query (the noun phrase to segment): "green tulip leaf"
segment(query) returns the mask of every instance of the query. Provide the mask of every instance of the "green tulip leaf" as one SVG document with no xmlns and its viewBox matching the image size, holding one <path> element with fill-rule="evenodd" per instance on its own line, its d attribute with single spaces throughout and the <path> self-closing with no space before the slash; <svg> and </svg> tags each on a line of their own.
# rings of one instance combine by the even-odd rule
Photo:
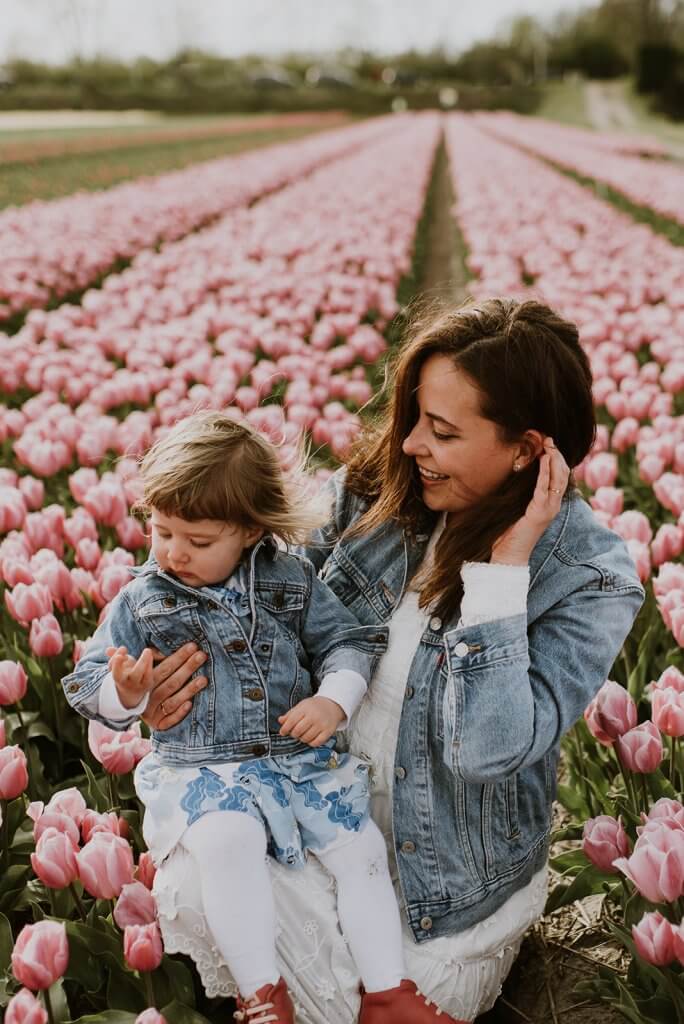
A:
<svg viewBox="0 0 684 1024">
<path fill-rule="evenodd" d="M 122 1010 L 110 1009 L 99 1013 L 82 1016 L 72 1023 L 75 1024 L 134 1024 L 137 1014 L 132 1012 L 127 1012 Z"/>
<path fill-rule="evenodd" d="M 4 973 L 9 968 L 14 942 L 12 930 L 9 920 L 5 915 L 0 914 L 0 973 Z"/>
<path fill-rule="evenodd" d="M 210 1024 L 208 1018 L 187 1006 L 175 1000 L 162 1007 L 161 1012 L 168 1024 Z"/>
</svg>

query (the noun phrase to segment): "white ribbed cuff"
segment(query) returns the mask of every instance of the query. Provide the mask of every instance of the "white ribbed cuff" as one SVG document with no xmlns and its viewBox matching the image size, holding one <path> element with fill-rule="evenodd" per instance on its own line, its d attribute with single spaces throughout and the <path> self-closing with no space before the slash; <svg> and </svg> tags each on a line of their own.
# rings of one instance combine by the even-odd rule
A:
<svg viewBox="0 0 684 1024">
<path fill-rule="evenodd" d="M 104 718 L 113 721 L 124 721 L 132 717 L 141 715 L 146 709 L 149 699 L 149 693 L 145 694 L 142 700 L 135 707 L 127 708 L 121 703 L 112 674 L 109 672 L 104 678 L 98 696 L 98 713 Z"/>
<path fill-rule="evenodd" d="M 528 566 L 509 565 L 496 563 L 467 562 L 462 565 L 461 573 L 464 589 L 459 627 L 473 626 L 526 612 L 530 573 Z"/>
<path fill-rule="evenodd" d="M 349 669 L 343 669 L 326 674 L 321 683 L 315 695 L 325 697 L 337 703 L 345 711 L 346 718 L 337 728 L 341 730 L 346 729 L 351 718 L 357 709 L 367 690 L 366 680 L 356 671 Z"/>
</svg>

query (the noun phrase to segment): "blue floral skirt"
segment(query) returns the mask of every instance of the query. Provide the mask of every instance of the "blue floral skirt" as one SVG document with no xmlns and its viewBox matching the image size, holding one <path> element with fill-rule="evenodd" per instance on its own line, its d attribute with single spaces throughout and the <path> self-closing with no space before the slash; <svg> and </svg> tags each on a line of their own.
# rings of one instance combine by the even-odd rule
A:
<svg viewBox="0 0 684 1024">
<path fill-rule="evenodd" d="M 226 810 L 246 812 L 263 824 L 267 833 L 270 854 L 281 863 L 294 867 L 304 867 L 306 849 L 320 850 L 338 837 L 340 831 L 358 832 L 366 822 L 369 812 L 369 765 L 354 755 L 335 752 L 333 739 L 325 745 L 290 754 L 208 766 L 180 768 L 164 766 L 153 752 L 140 760 L 135 773 L 136 791 L 145 808 L 143 836 L 157 866 L 171 853 L 187 828 L 206 813 Z"/>
</svg>

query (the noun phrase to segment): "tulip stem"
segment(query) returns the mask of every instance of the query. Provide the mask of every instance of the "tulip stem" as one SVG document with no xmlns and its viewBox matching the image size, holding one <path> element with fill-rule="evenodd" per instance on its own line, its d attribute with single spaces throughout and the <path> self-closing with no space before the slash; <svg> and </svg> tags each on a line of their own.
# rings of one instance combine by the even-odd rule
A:
<svg viewBox="0 0 684 1024">
<path fill-rule="evenodd" d="M 83 922 L 86 922 L 87 918 L 86 912 L 83 903 L 72 881 L 69 886 L 71 894 Z"/>
<path fill-rule="evenodd" d="M 156 1008 L 153 984 L 151 972 L 144 972 L 145 985 L 148 1007 Z"/>
<path fill-rule="evenodd" d="M 23 738 L 26 742 L 28 738 L 27 733 L 25 722 L 22 715 L 21 702 L 17 701 L 15 706 L 18 719 L 23 733 Z"/>
<path fill-rule="evenodd" d="M 5 868 L 9 868 L 9 826 L 7 820 L 7 813 L 8 801 L 4 799 L 0 799 L 0 830 L 2 833 L 2 862 Z"/>
<path fill-rule="evenodd" d="M 110 773 L 108 776 L 108 781 L 111 805 L 111 809 L 115 810 L 120 804 L 118 789 L 114 775 Z"/>
<path fill-rule="evenodd" d="M 672 1000 L 676 1014 L 677 1024 L 684 1024 L 684 1014 L 682 1005 L 683 995 L 682 991 L 677 984 L 674 978 L 667 967 L 661 969 L 661 974 L 664 979 L 666 988 Z"/>
<path fill-rule="evenodd" d="M 49 989 L 45 988 L 43 991 L 44 1000 L 48 1017 L 49 1024 L 55 1024 L 53 1011 L 49 994 Z"/>
</svg>

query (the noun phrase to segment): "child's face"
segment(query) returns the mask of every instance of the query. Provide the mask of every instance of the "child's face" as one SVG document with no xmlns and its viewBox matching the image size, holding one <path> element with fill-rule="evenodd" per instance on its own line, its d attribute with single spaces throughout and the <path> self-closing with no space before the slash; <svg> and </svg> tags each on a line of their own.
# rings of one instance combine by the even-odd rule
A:
<svg viewBox="0 0 684 1024">
<path fill-rule="evenodd" d="M 203 520 L 191 521 L 153 509 L 150 522 L 152 529 L 152 551 L 161 568 L 190 586 L 198 587 L 223 581 L 233 572 L 239 561 L 245 548 L 255 543 L 263 533 L 262 528 L 249 528 L 218 520 Z"/>
</svg>

